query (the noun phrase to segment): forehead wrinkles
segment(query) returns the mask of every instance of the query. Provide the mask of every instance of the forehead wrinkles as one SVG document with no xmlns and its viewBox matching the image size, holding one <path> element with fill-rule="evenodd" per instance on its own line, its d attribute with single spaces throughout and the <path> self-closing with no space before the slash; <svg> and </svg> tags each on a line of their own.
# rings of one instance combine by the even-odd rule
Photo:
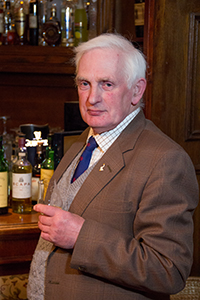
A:
<svg viewBox="0 0 200 300">
<path fill-rule="evenodd" d="M 122 77 L 123 69 L 123 64 L 122 53 L 119 51 L 112 49 L 92 49 L 83 55 L 80 61 L 79 68 L 77 73 L 76 80 L 89 80 L 90 82 L 89 78 L 94 80 L 98 82 L 99 81 L 105 81 L 114 80 L 118 79 Z"/>
</svg>

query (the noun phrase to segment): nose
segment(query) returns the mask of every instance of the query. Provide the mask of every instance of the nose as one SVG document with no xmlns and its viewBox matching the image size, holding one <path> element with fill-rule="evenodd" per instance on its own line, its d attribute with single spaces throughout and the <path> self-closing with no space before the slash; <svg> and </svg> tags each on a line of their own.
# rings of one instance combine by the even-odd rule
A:
<svg viewBox="0 0 200 300">
<path fill-rule="evenodd" d="M 93 105 L 101 101 L 101 96 L 100 91 L 98 87 L 99 86 L 91 86 L 88 96 L 88 102 L 92 105 Z"/>
</svg>

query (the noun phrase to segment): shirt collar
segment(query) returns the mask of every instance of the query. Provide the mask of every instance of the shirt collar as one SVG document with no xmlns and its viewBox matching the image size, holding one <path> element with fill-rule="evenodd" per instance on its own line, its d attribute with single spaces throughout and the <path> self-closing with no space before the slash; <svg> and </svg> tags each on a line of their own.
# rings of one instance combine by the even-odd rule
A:
<svg viewBox="0 0 200 300">
<path fill-rule="evenodd" d="M 139 107 L 131 113 L 121 122 L 113 129 L 109 131 L 104 132 L 100 134 L 94 134 L 94 132 L 92 128 L 90 128 L 87 140 L 92 136 L 94 137 L 98 145 L 98 146 L 102 152 L 106 152 L 106 151 L 113 143 L 118 137 L 121 133 L 136 116 L 140 111 L 142 109 Z"/>
</svg>

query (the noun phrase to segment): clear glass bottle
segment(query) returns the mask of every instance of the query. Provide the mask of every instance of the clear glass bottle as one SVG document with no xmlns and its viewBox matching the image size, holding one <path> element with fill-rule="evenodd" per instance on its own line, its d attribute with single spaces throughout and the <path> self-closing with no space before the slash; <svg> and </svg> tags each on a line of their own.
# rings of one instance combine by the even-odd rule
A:
<svg viewBox="0 0 200 300">
<path fill-rule="evenodd" d="M 32 169 L 32 203 L 33 205 L 37 203 L 38 195 L 38 183 L 40 179 L 41 171 L 41 165 L 44 159 L 43 156 L 43 142 L 38 142 L 38 144 L 36 150 L 35 164 Z"/>
<path fill-rule="evenodd" d="M 90 2 L 88 16 L 89 14 L 89 31 L 88 38 L 91 39 L 97 36 L 97 25 L 96 27 L 97 21 L 97 0 L 91 0 Z"/>
<path fill-rule="evenodd" d="M 48 45 L 47 44 L 44 39 L 43 36 L 43 31 L 42 33 L 43 27 L 44 25 L 47 20 L 47 0 L 39 0 L 39 41 L 39 45 L 44 46 Z"/>
<path fill-rule="evenodd" d="M 84 6 L 84 1 L 82 0 L 78 0 L 78 2 L 75 11 L 75 46 L 77 46 L 82 42 L 84 42 L 88 40 L 88 38 L 87 17 L 86 10 Z"/>
<path fill-rule="evenodd" d="M 36 46 L 38 45 L 39 33 L 39 9 L 38 0 L 30 0 L 29 7 L 29 41 L 30 45 L 34 45 Z"/>
<path fill-rule="evenodd" d="M 15 14 L 14 15 L 15 21 L 16 39 L 16 44 L 21 45 L 29 44 L 28 43 L 27 35 L 28 33 L 28 22 L 29 12 L 28 1 L 26 0 L 17 0 L 15 4 L 14 9 Z"/>
<path fill-rule="evenodd" d="M 56 3 L 53 3 L 51 9 L 51 17 L 47 20 L 43 26 L 43 37 L 46 43 L 51 46 L 56 46 L 60 45 L 61 41 L 61 27 L 60 22 L 57 17 L 57 10 Z"/>
<path fill-rule="evenodd" d="M 69 47 L 73 47 L 74 45 L 74 20 L 75 8 L 74 1 L 72 0 L 64 0 L 61 7 L 61 28 L 62 36 L 61 45 L 64 46 Z"/>
<path fill-rule="evenodd" d="M 3 142 L 3 138 L 4 137 L 0 136 L 0 215 L 9 213 L 8 212 L 8 168 L 8 164 L 5 158 L 4 157 Z"/>
<path fill-rule="evenodd" d="M 14 44 L 15 34 L 14 30 L 13 29 L 13 23 L 14 23 L 11 11 L 11 5 L 10 0 L 7 0 L 5 3 L 4 20 L 4 27 L 3 40 L 3 44 L 5 45 L 9 45 Z"/>
<path fill-rule="evenodd" d="M 19 137 L 18 142 L 18 149 L 19 147 L 18 154 L 19 158 L 12 168 L 12 209 L 14 213 L 30 213 L 32 210 L 32 202 L 31 198 L 32 190 L 31 186 L 32 182 L 32 167 L 31 163 L 27 160 L 27 151 L 25 145 L 25 138 L 23 137 Z"/>
<path fill-rule="evenodd" d="M 3 41 L 4 26 L 4 14 L 3 7 L 0 6 L 0 45 L 2 45 Z"/>
</svg>

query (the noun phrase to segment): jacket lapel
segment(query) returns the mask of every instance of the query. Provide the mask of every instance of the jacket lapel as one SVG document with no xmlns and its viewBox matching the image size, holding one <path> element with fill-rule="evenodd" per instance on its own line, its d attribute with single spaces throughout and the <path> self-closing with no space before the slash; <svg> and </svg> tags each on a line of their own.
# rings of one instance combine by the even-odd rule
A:
<svg viewBox="0 0 200 300">
<path fill-rule="evenodd" d="M 79 153 L 84 146 L 88 135 L 89 129 L 88 127 L 80 136 L 77 140 L 76 143 L 73 144 L 64 156 L 56 169 L 53 176 L 50 181 L 46 196 L 46 199 L 50 199 L 52 190 L 54 185 L 54 183 L 55 179 L 57 184 L 63 174 L 69 166 L 78 153 Z"/>
<path fill-rule="evenodd" d="M 88 176 L 87 178 L 74 199 L 70 207 L 70 211 L 77 214 L 82 215 L 87 207 L 91 202 L 94 198 L 115 175 L 123 169 L 125 165 L 124 160 L 124 153 L 133 149 L 137 140 L 141 133 L 145 125 L 145 118 L 143 112 L 140 112 L 136 117 L 127 127 L 113 144 L 102 157 Z"/>
</svg>

